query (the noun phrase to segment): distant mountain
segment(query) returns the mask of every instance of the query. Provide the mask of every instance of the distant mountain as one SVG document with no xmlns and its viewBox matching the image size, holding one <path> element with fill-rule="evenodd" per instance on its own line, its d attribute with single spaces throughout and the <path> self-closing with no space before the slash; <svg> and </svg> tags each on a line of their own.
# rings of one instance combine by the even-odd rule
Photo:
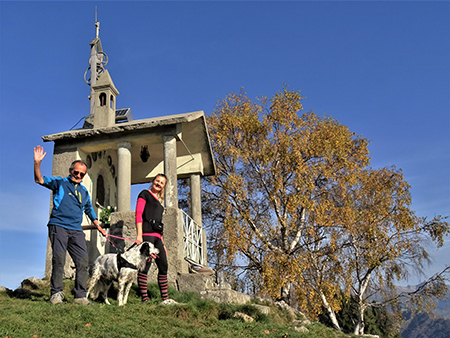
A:
<svg viewBox="0 0 450 338">
<path fill-rule="evenodd" d="M 448 296 L 446 299 L 441 299 L 437 304 L 436 308 L 433 312 L 437 315 L 445 317 L 445 318 L 450 319 L 450 293 L 449 291 Z M 449 332 L 449 338 L 450 336 L 450 330 Z"/>
<path fill-rule="evenodd" d="M 432 314 L 422 313 L 409 319 L 404 326 L 404 328 L 401 333 L 402 338 L 450 338 L 450 319 L 440 316 Z"/>
<path fill-rule="evenodd" d="M 447 298 L 442 298 L 437 302 L 436 307 L 431 314 L 423 313 L 418 314 L 412 317 L 408 314 L 403 314 L 406 322 L 403 326 L 402 334 L 402 338 L 450 338 L 450 292 L 447 293 Z M 398 287 L 398 292 L 413 292 L 418 287 L 409 285 L 405 287 Z"/>
</svg>

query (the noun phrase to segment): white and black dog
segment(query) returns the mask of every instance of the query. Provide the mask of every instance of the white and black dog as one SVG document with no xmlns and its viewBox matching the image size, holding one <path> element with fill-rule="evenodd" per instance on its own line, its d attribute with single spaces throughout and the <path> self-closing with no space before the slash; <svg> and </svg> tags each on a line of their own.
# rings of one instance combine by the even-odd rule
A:
<svg viewBox="0 0 450 338">
<path fill-rule="evenodd" d="M 126 305 L 128 296 L 132 283 L 136 282 L 138 270 L 144 267 L 147 261 L 150 257 L 154 257 L 159 253 L 158 249 L 154 247 L 152 243 L 144 242 L 133 246 L 124 253 L 111 253 L 98 256 L 94 263 L 92 270 L 92 276 L 89 283 L 89 287 L 87 297 L 91 296 L 92 299 L 96 299 L 101 293 L 106 304 L 110 305 L 107 296 L 108 291 L 113 281 L 117 280 L 119 285 L 118 300 L 119 306 Z"/>
</svg>

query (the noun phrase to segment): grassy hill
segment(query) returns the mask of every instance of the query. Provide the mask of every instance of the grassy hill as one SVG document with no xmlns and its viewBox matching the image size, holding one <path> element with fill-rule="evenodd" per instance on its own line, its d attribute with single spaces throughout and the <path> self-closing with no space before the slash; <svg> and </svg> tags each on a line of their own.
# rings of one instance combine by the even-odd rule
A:
<svg viewBox="0 0 450 338">
<path fill-rule="evenodd" d="M 294 321 L 304 318 L 295 318 L 286 310 L 281 310 L 269 303 L 263 304 L 271 308 L 270 314 L 266 315 L 250 304 L 240 306 L 223 304 L 218 304 L 212 301 L 201 299 L 196 293 L 179 293 L 175 290 L 169 289 L 170 297 L 183 304 L 165 306 L 160 304 L 159 292 L 156 284 L 149 286 L 149 293 L 153 299 L 143 305 L 136 293 L 137 287 L 131 290 L 127 306 L 119 307 L 115 298 L 115 289 L 111 289 L 111 306 L 95 302 L 93 306 L 74 305 L 71 293 L 73 281 L 65 281 L 66 302 L 62 305 L 53 305 L 48 302 L 50 291 L 48 282 L 41 284 L 23 283 L 23 289 L 0 291 L 0 337 L 25 338 L 66 337 L 70 338 L 121 337 L 170 337 L 182 338 L 187 337 L 197 338 L 212 337 L 222 338 L 231 337 L 280 337 L 337 338 L 354 337 L 333 330 L 315 322 L 307 326 L 308 332 L 297 332 L 295 328 L 300 325 Z M 255 319 L 252 323 L 234 317 L 235 312 L 245 313 Z"/>
</svg>

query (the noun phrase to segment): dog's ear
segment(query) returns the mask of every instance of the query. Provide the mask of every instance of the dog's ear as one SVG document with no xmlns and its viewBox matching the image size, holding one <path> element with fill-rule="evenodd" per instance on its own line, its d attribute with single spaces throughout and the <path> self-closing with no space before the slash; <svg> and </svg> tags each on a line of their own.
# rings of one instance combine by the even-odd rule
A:
<svg viewBox="0 0 450 338">
<path fill-rule="evenodd" d="M 148 255 L 149 255 L 149 249 L 150 247 L 148 242 L 143 242 L 143 243 L 140 249 L 141 254 Z"/>
</svg>

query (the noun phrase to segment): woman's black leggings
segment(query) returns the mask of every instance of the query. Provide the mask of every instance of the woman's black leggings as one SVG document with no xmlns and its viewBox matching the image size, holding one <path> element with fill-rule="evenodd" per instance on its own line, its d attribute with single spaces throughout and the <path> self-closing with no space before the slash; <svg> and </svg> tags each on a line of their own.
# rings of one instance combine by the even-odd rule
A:
<svg viewBox="0 0 450 338">
<path fill-rule="evenodd" d="M 168 269 L 168 263 L 165 248 L 162 241 L 159 237 L 153 236 L 143 236 L 143 241 L 149 242 L 153 244 L 159 251 L 158 258 L 155 259 L 155 262 L 158 268 L 158 274 L 161 275 L 167 275 Z M 144 269 L 140 272 L 147 274 L 151 266 L 152 260 L 150 257 L 146 264 Z"/>
</svg>

